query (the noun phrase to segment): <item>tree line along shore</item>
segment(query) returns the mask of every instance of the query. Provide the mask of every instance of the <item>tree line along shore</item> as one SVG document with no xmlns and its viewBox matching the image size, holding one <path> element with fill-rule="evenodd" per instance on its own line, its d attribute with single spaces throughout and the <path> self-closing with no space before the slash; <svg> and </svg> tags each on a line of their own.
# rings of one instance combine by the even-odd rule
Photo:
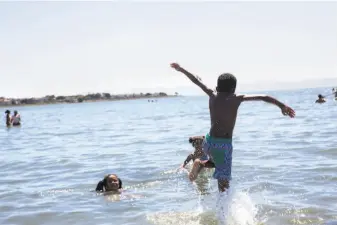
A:
<svg viewBox="0 0 337 225">
<path fill-rule="evenodd" d="M 84 102 L 103 101 L 126 100 L 136 99 L 140 99 L 144 98 L 145 99 L 156 98 L 171 97 L 178 96 L 177 92 L 173 95 L 169 95 L 163 92 L 157 93 L 145 93 L 133 94 L 121 94 L 115 95 L 108 93 L 96 93 L 84 95 L 80 95 L 64 96 L 62 95 L 58 96 L 52 95 L 48 95 L 44 97 L 38 98 L 10 98 L 0 97 L 0 106 L 23 105 L 34 105 L 45 104 L 68 103 L 80 103 Z"/>
</svg>

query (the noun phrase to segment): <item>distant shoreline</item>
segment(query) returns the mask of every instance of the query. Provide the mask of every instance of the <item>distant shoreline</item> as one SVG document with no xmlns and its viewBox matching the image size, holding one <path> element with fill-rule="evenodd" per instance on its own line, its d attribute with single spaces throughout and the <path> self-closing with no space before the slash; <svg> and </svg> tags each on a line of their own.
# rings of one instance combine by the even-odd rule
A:
<svg viewBox="0 0 337 225">
<path fill-rule="evenodd" d="M 41 98 L 35 98 L 9 99 L 3 98 L 5 97 L 0 98 L 0 108 L 9 108 L 27 106 L 55 105 L 56 104 L 77 104 L 84 103 L 103 102 L 118 101 L 135 100 L 144 99 L 149 101 L 160 98 L 165 98 L 180 97 L 177 92 L 175 95 L 168 95 L 165 93 L 161 92 L 152 94 L 151 93 L 141 94 L 133 94 L 115 95 L 111 95 L 107 93 L 99 94 L 100 93 L 93 94 L 89 94 L 85 96 L 84 95 L 68 96 L 59 96 L 55 97 L 54 95 L 48 96 Z"/>
</svg>

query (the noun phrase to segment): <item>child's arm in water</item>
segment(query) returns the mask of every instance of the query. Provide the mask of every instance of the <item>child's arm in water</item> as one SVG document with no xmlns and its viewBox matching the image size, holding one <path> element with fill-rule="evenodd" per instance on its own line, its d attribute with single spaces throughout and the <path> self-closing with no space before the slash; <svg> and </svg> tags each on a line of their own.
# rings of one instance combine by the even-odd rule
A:
<svg viewBox="0 0 337 225">
<path fill-rule="evenodd" d="M 188 155 L 189 156 L 185 159 L 184 163 L 180 166 L 183 168 L 193 159 L 194 159 L 194 154 L 192 154 Z"/>
<path fill-rule="evenodd" d="M 180 72 L 181 72 L 187 76 L 191 81 L 202 89 L 205 93 L 211 97 L 214 97 L 214 93 L 213 90 L 210 89 L 197 78 L 197 77 L 186 70 L 184 68 L 180 67 L 180 65 L 176 63 L 172 63 L 171 66 L 173 68 Z"/>
<path fill-rule="evenodd" d="M 279 107 L 282 111 L 283 115 L 286 115 L 292 118 L 295 117 L 295 112 L 294 110 L 283 103 L 272 97 L 265 95 L 242 95 L 242 101 L 255 101 L 257 100 L 262 101 L 273 104 Z"/>
</svg>

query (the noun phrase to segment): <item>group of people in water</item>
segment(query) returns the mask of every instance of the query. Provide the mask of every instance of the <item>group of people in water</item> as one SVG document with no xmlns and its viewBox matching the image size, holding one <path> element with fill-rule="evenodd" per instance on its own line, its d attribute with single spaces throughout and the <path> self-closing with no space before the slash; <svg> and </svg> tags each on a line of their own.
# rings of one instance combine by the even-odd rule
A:
<svg viewBox="0 0 337 225">
<path fill-rule="evenodd" d="M 218 182 L 218 189 L 220 193 L 224 192 L 229 189 L 230 185 L 232 165 L 232 155 L 233 149 L 232 140 L 239 107 L 243 102 L 263 101 L 274 105 L 278 107 L 283 115 L 291 118 L 295 118 L 295 111 L 285 104 L 270 96 L 264 95 L 239 95 L 235 94 L 237 82 L 236 78 L 233 74 L 227 73 L 222 74 L 218 77 L 216 90 L 212 90 L 205 85 L 198 76 L 192 74 L 176 63 L 172 63 L 170 67 L 183 74 L 204 91 L 208 95 L 209 99 L 208 103 L 211 125 L 209 131 L 204 135 L 190 137 L 188 141 L 194 148 L 194 152 L 188 156 L 181 166 L 182 169 L 193 159 L 193 164 L 188 176 L 190 181 L 194 181 L 203 168 L 215 168 L 213 176 Z M 122 181 L 117 174 L 107 174 L 103 179 L 99 181 L 96 187 L 96 192 L 110 192 L 121 193 L 123 190 Z M 21 118 L 16 110 L 13 116 L 10 115 L 10 111 L 6 109 L 6 126 L 17 126 L 21 124 Z M 319 95 L 319 99 L 315 102 L 320 103 L 325 102 L 324 96 Z M 337 90 L 333 88 L 333 93 L 337 98 Z"/>
<path fill-rule="evenodd" d="M 10 110 L 6 110 L 5 112 L 6 118 L 6 125 L 7 127 L 14 126 L 20 126 L 21 124 L 21 117 L 17 110 L 15 110 L 13 115 L 11 117 L 11 113 Z"/>
<path fill-rule="evenodd" d="M 319 93 L 318 98 L 315 102 L 315 103 L 319 103 L 321 104 L 326 102 L 325 96 L 324 96 L 320 94 Z M 330 94 L 335 96 L 335 100 L 337 100 L 337 88 L 333 88 L 332 90 L 332 94 Z"/>
<path fill-rule="evenodd" d="M 227 73 L 222 74 L 218 77 L 216 90 L 214 91 L 203 84 L 200 78 L 192 74 L 176 63 L 172 63 L 170 67 L 183 74 L 204 91 L 208 95 L 209 99 L 208 103 L 210 116 L 211 125 L 209 131 L 206 135 L 190 137 L 189 142 L 194 148 L 194 152 L 188 156 L 181 166 L 182 169 L 193 159 L 193 164 L 188 176 L 191 181 L 195 180 L 200 172 L 204 168 L 215 168 L 213 176 L 218 182 L 218 189 L 220 193 L 224 193 L 229 189 L 230 185 L 232 165 L 232 153 L 233 151 L 232 138 L 236 122 L 238 109 L 242 102 L 247 102 L 262 101 L 273 104 L 279 108 L 284 116 L 295 117 L 295 111 L 288 106 L 274 98 L 266 95 L 239 95 L 235 94 L 236 86 L 237 82 L 236 78 L 233 74 Z M 120 193 L 122 190 L 122 180 L 115 174 L 108 174 L 97 184 L 96 191 L 104 192 L 111 191 Z"/>
</svg>

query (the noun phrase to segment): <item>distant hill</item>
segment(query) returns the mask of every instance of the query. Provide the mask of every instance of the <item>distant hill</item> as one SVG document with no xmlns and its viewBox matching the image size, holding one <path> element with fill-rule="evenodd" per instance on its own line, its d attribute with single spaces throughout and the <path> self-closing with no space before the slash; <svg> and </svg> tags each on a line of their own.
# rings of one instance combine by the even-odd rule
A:
<svg viewBox="0 0 337 225">
<path fill-rule="evenodd" d="M 253 91 L 277 90 L 287 90 L 307 88 L 325 87 L 330 90 L 334 87 L 337 87 L 337 78 L 326 78 L 322 79 L 309 79 L 301 81 L 285 82 L 259 81 L 252 83 L 247 83 L 238 81 L 238 92 Z M 183 95 L 205 95 L 199 88 L 192 84 L 187 86 L 180 86 L 174 89 L 169 90 L 172 92 L 174 90 L 178 92 Z"/>
</svg>

